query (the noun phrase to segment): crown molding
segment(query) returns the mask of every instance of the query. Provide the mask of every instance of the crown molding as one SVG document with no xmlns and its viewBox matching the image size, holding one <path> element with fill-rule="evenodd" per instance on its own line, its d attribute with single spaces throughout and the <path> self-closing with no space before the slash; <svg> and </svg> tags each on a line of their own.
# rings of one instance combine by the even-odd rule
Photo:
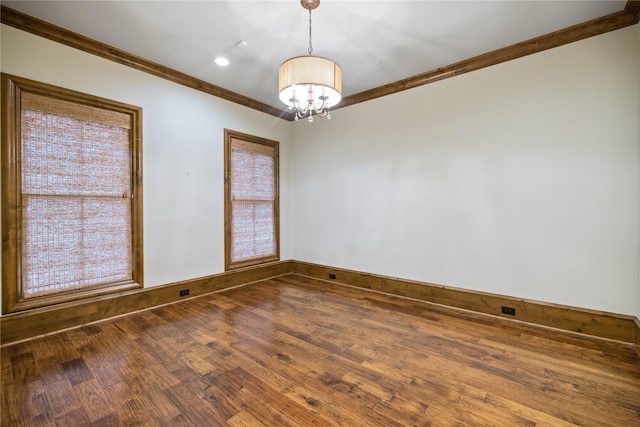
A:
<svg viewBox="0 0 640 427">
<path fill-rule="evenodd" d="M 493 51 L 446 66 L 355 94 L 344 97 L 335 109 L 342 108 L 424 85 L 494 65 L 595 36 L 636 24 L 640 19 L 640 1 L 628 1 L 624 10 L 598 18 L 570 27 Z"/>
<path fill-rule="evenodd" d="M 477 56 L 466 60 L 344 97 L 334 110 L 364 102 L 452 77 L 553 48 L 636 24 L 640 21 L 640 1 L 629 0 L 623 10 L 570 27 Z M 255 110 L 269 114 L 289 121 L 293 121 L 293 114 L 188 75 L 105 44 L 14 10 L 0 4 L 0 15 L 2 23 L 19 29 L 136 69 Z"/>
<path fill-rule="evenodd" d="M 226 100 L 246 107 L 284 119 L 290 120 L 290 113 L 268 105 L 248 97 L 212 84 L 143 58 L 39 19 L 27 15 L 2 5 L 0 11 L 1 22 L 10 26 L 89 53 L 182 85 Z"/>
<path fill-rule="evenodd" d="M 631 1 L 628 1 L 625 7 L 625 11 L 635 17 L 635 19 L 636 23 L 640 21 L 640 1 L 635 0 L 633 1 L 629 0 Z"/>
</svg>

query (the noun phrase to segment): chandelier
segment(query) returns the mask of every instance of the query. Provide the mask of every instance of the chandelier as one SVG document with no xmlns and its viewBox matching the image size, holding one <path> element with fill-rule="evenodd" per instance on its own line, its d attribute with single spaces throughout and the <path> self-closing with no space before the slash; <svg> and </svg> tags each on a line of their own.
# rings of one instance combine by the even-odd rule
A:
<svg viewBox="0 0 640 427">
<path fill-rule="evenodd" d="M 284 62 L 279 68 L 279 99 L 294 112 L 296 122 L 299 118 L 308 117 L 308 121 L 312 123 L 314 115 L 331 119 L 330 108 L 340 102 L 342 89 L 342 71 L 340 66 L 331 60 L 313 55 L 311 24 L 311 11 L 319 6 L 320 0 L 300 0 L 301 5 L 309 11 L 309 40 L 308 55 L 295 57 Z"/>
</svg>

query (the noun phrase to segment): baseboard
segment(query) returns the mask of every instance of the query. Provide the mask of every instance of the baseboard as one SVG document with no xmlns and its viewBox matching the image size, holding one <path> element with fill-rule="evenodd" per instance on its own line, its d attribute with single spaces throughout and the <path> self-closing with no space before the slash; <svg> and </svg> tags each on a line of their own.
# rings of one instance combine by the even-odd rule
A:
<svg viewBox="0 0 640 427">
<path fill-rule="evenodd" d="M 60 304 L 4 315 L 0 319 L 0 343 L 5 344 L 18 341 L 40 335 L 157 306 L 200 295 L 289 273 L 290 269 L 290 261 L 279 261 L 258 266 L 245 268 L 205 277 L 149 288 L 110 294 L 84 300 Z M 180 290 L 189 289 L 189 295 L 180 297 Z"/>
<path fill-rule="evenodd" d="M 416 299 L 420 300 L 526 322 L 533 324 L 629 343 L 635 343 L 637 349 L 640 344 L 640 324 L 636 318 L 632 316 L 522 299 L 422 282 L 408 280 L 337 268 L 292 260 L 290 272 L 312 277 Z M 515 309 L 515 315 L 503 314 L 502 307 L 509 307 Z"/>
<path fill-rule="evenodd" d="M 636 318 L 634 319 L 633 332 L 633 342 L 635 346 L 636 351 L 639 357 L 640 355 L 640 319 Z"/>
<path fill-rule="evenodd" d="M 112 294 L 75 302 L 67 303 L 4 315 L 0 319 L 0 343 L 5 344 L 137 311 L 154 307 L 252 282 L 292 273 L 416 299 L 448 306 L 525 322 L 633 344 L 640 356 L 640 319 L 630 316 L 536 301 L 527 300 L 415 281 L 384 276 L 304 262 L 287 260 L 241 269 L 205 277 L 150 288 Z M 515 308 L 515 315 L 508 315 L 501 312 L 503 306 Z M 189 289 L 189 297 L 179 297 L 180 290 Z M 335 275 L 335 279 L 330 279 L 330 275 Z"/>
</svg>

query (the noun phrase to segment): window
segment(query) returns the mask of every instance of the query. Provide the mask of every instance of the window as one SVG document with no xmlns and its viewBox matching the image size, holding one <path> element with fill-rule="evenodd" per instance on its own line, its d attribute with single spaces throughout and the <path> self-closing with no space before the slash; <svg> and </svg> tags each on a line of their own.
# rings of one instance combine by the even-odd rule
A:
<svg viewBox="0 0 640 427">
<path fill-rule="evenodd" d="M 225 130 L 225 266 L 226 270 L 267 262 L 279 260 L 278 142 L 264 139 L 228 130 Z"/>
<path fill-rule="evenodd" d="M 3 312 L 8 313 L 142 286 L 142 192 L 141 169 L 141 109 L 131 106 L 8 75 L 2 74 L 2 266 Z"/>
</svg>

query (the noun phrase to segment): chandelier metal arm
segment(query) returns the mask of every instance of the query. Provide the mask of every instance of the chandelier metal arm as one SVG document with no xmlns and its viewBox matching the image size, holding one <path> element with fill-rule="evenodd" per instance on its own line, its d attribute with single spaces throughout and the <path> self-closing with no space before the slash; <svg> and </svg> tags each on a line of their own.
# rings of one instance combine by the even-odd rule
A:
<svg viewBox="0 0 640 427">
<path fill-rule="evenodd" d="M 307 100 L 304 106 L 299 105 L 300 101 L 295 96 L 290 99 L 290 103 L 289 109 L 294 110 L 294 118 L 296 121 L 307 116 L 311 123 L 314 115 L 331 119 L 330 108 L 327 101 L 328 101 L 329 97 L 322 95 L 318 97 L 318 103 L 314 99 L 313 89 L 309 87 Z"/>
</svg>

